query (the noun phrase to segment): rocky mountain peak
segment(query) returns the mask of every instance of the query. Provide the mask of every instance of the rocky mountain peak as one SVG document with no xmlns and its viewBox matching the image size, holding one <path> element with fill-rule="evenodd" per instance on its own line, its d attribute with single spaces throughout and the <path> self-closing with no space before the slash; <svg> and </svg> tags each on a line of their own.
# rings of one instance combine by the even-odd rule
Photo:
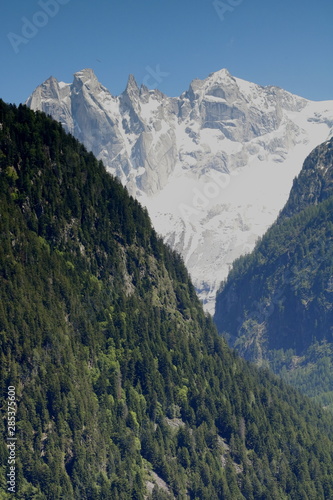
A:
<svg viewBox="0 0 333 500">
<path fill-rule="evenodd" d="M 74 76 L 74 80 L 79 80 L 83 82 L 84 84 L 88 82 L 89 81 L 98 81 L 96 76 L 93 70 L 89 68 L 85 68 L 87 69 L 84 69 L 75 73 Z"/>
<path fill-rule="evenodd" d="M 74 80 L 72 85 L 73 89 L 76 93 L 81 91 L 83 88 L 91 94 L 99 93 L 102 87 L 95 74 L 92 69 L 87 68 L 78 72 L 74 73 Z"/>
<path fill-rule="evenodd" d="M 243 253 L 252 249 L 256 240 L 274 221 L 287 200 L 293 179 L 300 171 L 303 161 L 313 148 L 330 137 L 333 125 L 333 101 L 311 102 L 276 87 L 265 87 L 234 77 L 225 69 L 212 73 L 205 79 L 196 79 L 191 82 L 189 89 L 178 98 L 172 98 L 143 86 L 139 89 L 134 77 L 130 75 L 125 91 L 117 98 L 99 83 L 92 69 L 85 69 L 75 74 L 74 83 L 69 85 L 49 81 L 37 88 L 27 102 L 34 109 L 44 110 L 58 120 L 104 163 L 109 171 L 120 178 L 122 183 L 146 206 L 157 230 L 173 248 L 182 254 L 202 299 L 212 308 L 216 289 L 227 274 L 233 260 Z"/>
<path fill-rule="evenodd" d="M 134 75 L 130 74 L 128 79 L 126 88 L 125 92 L 130 93 L 132 92 L 137 93 L 139 92 L 139 88 L 135 79 Z"/>
<path fill-rule="evenodd" d="M 28 106 L 32 107 L 36 107 L 40 105 L 42 100 L 55 99 L 59 99 L 59 83 L 57 79 L 51 76 L 43 83 L 42 83 L 30 97 L 27 102 Z"/>
</svg>

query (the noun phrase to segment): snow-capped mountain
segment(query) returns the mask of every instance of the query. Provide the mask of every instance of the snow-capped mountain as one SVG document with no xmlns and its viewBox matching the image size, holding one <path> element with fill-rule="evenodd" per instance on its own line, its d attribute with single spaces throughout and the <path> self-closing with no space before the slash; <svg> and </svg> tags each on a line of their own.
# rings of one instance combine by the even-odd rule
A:
<svg viewBox="0 0 333 500">
<path fill-rule="evenodd" d="M 37 88 L 26 102 L 32 109 L 45 111 L 60 122 L 105 164 L 108 170 L 119 177 L 128 190 L 146 206 L 156 229 L 172 247 L 182 254 L 201 298 L 209 311 L 213 313 L 216 290 L 226 276 L 233 260 L 253 248 L 255 242 L 273 222 L 286 201 L 294 178 L 299 172 L 305 158 L 315 146 L 331 137 L 333 130 L 333 101 L 313 102 L 291 94 L 277 87 L 264 87 L 233 77 L 225 69 L 211 74 L 205 80 L 193 80 L 187 91 L 177 98 L 169 97 L 157 90 L 150 90 L 144 86 L 139 87 L 131 75 L 125 90 L 120 96 L 114 96 L 100 84 L 92 70 L 86 69 L 75 74 L 73 84 L 62 83 L 52 77 Z"/>
</svg>

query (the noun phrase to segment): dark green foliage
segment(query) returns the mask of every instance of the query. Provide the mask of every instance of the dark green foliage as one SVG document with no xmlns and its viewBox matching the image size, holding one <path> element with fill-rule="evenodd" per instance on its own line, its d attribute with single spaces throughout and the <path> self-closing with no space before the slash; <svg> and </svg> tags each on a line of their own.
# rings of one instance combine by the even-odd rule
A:
<svg viewBox="0 0 333 500">
<path fill-rule="evenodd" d="M 217 299 L 215 321 L 220 332 L 226 334 L 230 342 L 246 358 L 271 367 L 275 372 L 283 375 L 285 379 L 326 406 L 332 405 L 333 385 L 332 354 L 333 326 L 333 139 L 315 149 L 307 159 L 299 176 L 295 181 L 288 203 L 281 213 L 279 218 L 257 245 L 253 253 L 236 261 L 228 279 L 223 285 Z"/>
<path fill-rule="evenodd" d="M 302 211 L 307 207 L 317 205 L 333 195 L 333 138 L 320 145 L 306 158 L 301 172 L 298 177 L 294 180 L 293 186 L 287 203 L 281 212 L 278 221 L 281 221 Z"/>
<path fill-rule="evenodd" d="M 1 407 L 4 408 L 7 385 L 16 385 L 18 402 L 17 429 L 17 499 L 143 500 L 147 496 L 160 499 L 258 499 L 333 498 L 333 423 L 330 416 L 265 371 L 260 371 L 238 358 L 218 336 L 211 320 L 204 314 L 180 257 L 165 246 L 152 229 L 147 214 L 82 146 L 45 115 L 6 105 L 0 101 L 0 277 Z M 3 439 L 0 450 L 0 498 L 7 498 L 5 478 L 7 462 L 6 420 L 0 419 Z"/>
</svg>

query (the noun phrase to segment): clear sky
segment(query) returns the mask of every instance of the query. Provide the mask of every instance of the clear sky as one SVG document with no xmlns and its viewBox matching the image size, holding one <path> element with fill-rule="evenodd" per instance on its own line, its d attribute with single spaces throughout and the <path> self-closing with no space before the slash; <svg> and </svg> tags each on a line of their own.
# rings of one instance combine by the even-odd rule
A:
<svg viewBox="0 0 333 500">
<path fill-rule="evenodd" d="M 116 96 L 123 91 L 130 73 L 134 74 L 138 83 L 158 88 L 169 96 L 177 96 L 187 89 L 192 79 L 207 77 L 211 72 L 226 68 L 235 76 L 263 85 L 275 85 L 309 99 L 324 100 L 333 99 L 333 0 L 323 0 L 117 0 L 11 0 L 2 5 L 0 28 L 0 97 L 7 102 L 23 103 L 36 86 L 52 75 L 66 82 L 72 82 L 73 73 L 84 68 L 92 68 L 101 82 Z"/>
</svg>

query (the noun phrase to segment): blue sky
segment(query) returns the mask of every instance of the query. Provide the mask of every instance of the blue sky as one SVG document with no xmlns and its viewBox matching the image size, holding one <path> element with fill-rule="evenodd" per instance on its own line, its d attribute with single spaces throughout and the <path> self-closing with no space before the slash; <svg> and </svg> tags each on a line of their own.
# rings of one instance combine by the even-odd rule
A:
<svg viewBox="0 0 333 500">
<path fill-rule="evenodd" d="M 123 91 L 130 73 L 134 74 L 139 85 L 143 82 L 169 95 L 177 96 L 187 89 L 192 78 L 206 78 L 213 71 L 226 68 L 235 76 L 263 85 L 276 85 L 304 97 L 315 100 L 333 99 L 333 28 L 333 0 L 207 0 L 119 0 L 12 0 L 2 7 L 0 30 L 0 60 L 1 66 L 0 97 L 7 102 L 23 103 L 36 86 L 52 75 L 61 80 L 71 83 L 73 73 L 87 67 L 92 68 L 101 82 L 116 96 Z"/>
</svg>

